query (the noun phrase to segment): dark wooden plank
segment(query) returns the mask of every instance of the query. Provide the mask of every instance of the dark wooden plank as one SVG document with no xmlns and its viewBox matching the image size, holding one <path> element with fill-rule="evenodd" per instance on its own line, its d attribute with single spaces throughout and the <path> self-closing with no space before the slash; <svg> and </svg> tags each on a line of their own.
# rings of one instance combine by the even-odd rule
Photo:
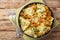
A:
<svg viewBox="0 0 60 40">
<path fill-rule="evenodd" d="M 15 26 L 0 26 L 0 31 L 15 31 L 16 30 Z"/>
<path fill-rule="evenodd" d="M 51 8 L 52 11 L 57 19 L 60 19 L 60 8 Z"/>
<path fill-rule="evenodd" d="M 16 32 L 14 31 L 0 31 L 0 40 L 22 40 L 22 38 L 17 38 L 16 36 Z"/>
<path fill-rule="evenodd" d="M 44 38 L 40 39 L 43 40 L 60 40 L 60 32 L 52 32 Z"/>
<path fill-rule="evenodd" d="M 15 0 L 8 0 L 4 1 L 6 0 L 1 0 L 0 3 L 0 8 L 18 8 L 22 6 L 24 4 L 30 0 L 17 0 L 19 1 Z"/>
<path fill-rule="evenodd" d="M 51 31 L 55 32 L 60 32 L 60 24 Z"/>
<path fill-rule="evenodd" d="M 18 38 L 16 36 L 16 32 L 14 31 L 0 31 L 0 40 L 22 40 L 21 36 L 20 38 Z M 60 40 L 60 32 L 51 32 L 50 34 L 45 37 L 39 40 Z"/>
<path fill-rule="evenodd" d="M 60 2 L 60 0 L 44 0 L 46 4 L 50 7 L 51 7 L 58 8 L 56 7 L 60 8 L 60 4 L 59 6 Z"/>
<path fill-rule="evenodd" d="M 29 1 L 30 0 L 17 0 L 19 1 L 15 0 L 5 0 L 7 1 L 1 0 L 0 3 L 0 8 L 3 8 L 1 9 L 6 8 L 10 8 L 8 9 L 13 8 L 18 8 L 25 4 L 25 3 Z M 54 8 L 59 7 L 60 9 L 60 4 L 59 6 L 60 2 L 60 0 L 44 0 L 46 4 L 50 7 L 56 7 Z"/>
<path fill-rule="evenodd" d="M 0 19 L 3 19 L 8 18 L 9 13 L 10 14 L 14 14 L 16 9 L 0 9 L 0 14 L 1 12 L 0 16 Z M 60 16 L 60 8 L 51 8 L 51 9 L 54 13 L 57 18 L 60 18 L 59 14 Z"/>
</svg>

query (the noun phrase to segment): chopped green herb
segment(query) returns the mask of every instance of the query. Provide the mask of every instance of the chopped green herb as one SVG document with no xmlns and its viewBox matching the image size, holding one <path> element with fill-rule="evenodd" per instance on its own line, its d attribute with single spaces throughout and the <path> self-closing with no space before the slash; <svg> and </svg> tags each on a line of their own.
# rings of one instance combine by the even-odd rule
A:
<svg viewBox="0 0 60 40">
<path fill-rule="evenodd" d="M 41 9 L 42 8 L 37 8 L 36 11 Z"/>
<path fill-rule="evenodd" d="M 35 32 L 39 32 L 39 30 L 34 27 L 33 26 L 31 30 Z"/>
<path fill-rule="evenodd" d="M 42 30 L 45 31 L 47 28 L 46 27 Z"/>
<path fill-rule="evenodd" d="M 42 14 L 46 11 L 44 11 L 40 13 L 42 13 Z"/>
<path fill-rule="evenodd" d="M 37 10 L 40 10 L 42 8 L 37 8 Z"/>
<path fill-rule="evenodd" d="M 38 28 L 37 30 L 36 28 L 35 32 L 39 32 Z"/>
</svg>

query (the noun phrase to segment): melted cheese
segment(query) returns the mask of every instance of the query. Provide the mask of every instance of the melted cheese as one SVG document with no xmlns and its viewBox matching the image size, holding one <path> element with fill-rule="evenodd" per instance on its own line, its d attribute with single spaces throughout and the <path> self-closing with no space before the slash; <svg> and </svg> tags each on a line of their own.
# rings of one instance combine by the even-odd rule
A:
<svg viewBox="0 0 60 40">
<path fill-rule="evenodd" d="M 43 22 L 41 25 L 36 28 L 40 30 L 39 35 L 41 36 L 50 30 L 50 27 L 48 27 L 44 26 Z"/>
<path fill-rule="evenodd" d="M 25 19 L 21 15 L 20 20 L 21 20 L 21 26 L 23 30 L 25 30 L 24 33 L 28 34 L 29 36 L 38 37 L 38 36 L 41 36 L 44 35 L 45 33 L 48 33 L 48 32 L 51 29 L 51 25 L 54 18 L 52 16 L 51 19 L 48 20 L 47 22 L 47 18 L 49 18 L 46 13 L 47 13 L 48 8 L 47 7 L 45 7 L 45 5 L 42 5 L 42 4 L 36 4 L 35 6 L 37 6 L 37 8 L 33 10 L 33 7 L 28 7 L 23 10 L 23 13 L 24 13 L 30 16 L 32 18 L 28 19 L 27 18 Z M 34 30 L 31 30 L 31 28 L 35 27 L 35 29 Z M 38 32 L 35 31 L 35 30 L 38 30 Z M 33 26 L 31 26 L 31 24 L 33 24 Z M 38 34 L 35 34 L 35 32 Z M 39 18 L 41 18 L 41 20 Z M 42 22 L 40 22 L 42 20 Z M 33 23 L 31 21 L 33 21 Z M 35 26 L 37 24 L 37 26 Z M 49 14 L 51 16 L 51 15 Z M 29 21 L 29 20 L 31 20 Z M 48 12 L 49 13 L 49 12 Z M 36 23 L 36 24 L 35 23 Z M 34 25 L 35 24 L 35 25 Z M 30 26 L 29 26 L 30 25 Z M 48 26 L 47 25 L 48 25 Z M 27 29 L 26 28 L 27 28 Z M 25 30 L 26 29 L 26 30 Z"/>
<path fill-rule="evenodd" d="M 32 19 L 35 23 L 37 23 L 39 18 L 37 17 L 36 17 Z"/>
</svg>

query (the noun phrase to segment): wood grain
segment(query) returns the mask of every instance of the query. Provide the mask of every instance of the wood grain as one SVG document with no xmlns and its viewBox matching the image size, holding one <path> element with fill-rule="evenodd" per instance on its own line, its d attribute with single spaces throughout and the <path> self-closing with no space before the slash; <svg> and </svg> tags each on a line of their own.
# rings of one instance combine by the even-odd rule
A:
<svg viewBox="0 0 60 40">
<path fill-rule="evenodd" d="M 44 0 L 45 2 L 49 7 L 60 8 L 60 4 L 59 6 L 60 3 L 60 0 Z"/>
<path fill-rule="evenodd" d="M 60 19 L 60 15 L 59 17 L 60 13 L 60 8 L 50 8 L 54 14 L 57 19 Z"/>
<path fill-rule="evenodd" d="M 17 38 L 16 36 L 16 32 L 14 30 L 13 32 L 11 31 L 6 32 L 8 31 L 3 31 L 1 32 L 0 33 L 0 40 L 21 40 L 19 39 L 23 40 L 21 38 Z"/>
<path fill-rule="evenodd" d="M 5 0 L 7 1 L 1 0 L 0 3 L 0 8 L 3 8 L 1 9 L 6 8 L 4 9 L 9 8 L 18 8 L 22 6 L 24 4 L 30 0 L 17 0 L 19 1 L 15 0 Z"/>
<path fill-rule="evenodd" d="M 0 40 L 23 40 L 20 38 L 18 39 L 16 36 L 16 27 L 13 25 L 12 24 L 9 20 L 8 17 L 9 19 L 8 15 L 13 14 L 15 14 L 15 10 L 23 5 L 27 2 L 29 2 L 29 0 L 17 0 L 19 1 L 15 0 L 0 0 Z M 60 0 L 44 0 L 45 2 L 50 8 L 53 12 L 55 16 L 59 22 L 60 23 L 60 6 L 59 3 L 60 5 Z M 52 32 L 46 37 L 40 40 L 60 40 L 60 24 L 59 25 L 55 28 L 54 28 Z"/>
<path fill-rule="evenodd" d="M 44 38 L 40 39 L 43 40 L 60 40 L 60 32 L 52 32 Z"/>
<path fill-rule="evenodd" d="M 27 2 L 29 2 L 29 0 L 17 0 L 19 1 L 15 0 L 7 0 L 3 1 L 5 0 L 0 0 L 0 8 L 3 8 L 1 9 L 6 8 L 4 9 L 8 8 L 6 9 L 10 8 L 8 9 L 13 8 L 19 8 L 20 7 Z M 60 0 L 44 0 L 49 7 L 54 7 L 58 8 L 56 7 L 60 8 L 60 4 L 59 6 L 60 2 Z"/>
<path fill-rule="evenodd" d="M 21 38 L 17 38 L 16 36 L 16 32 L 14 31 L 7 31 L 9 32 L 5 31 L 1 31 L 3 32 L 0 32 L 0 40 L 23 40 Z M 51 32 L 50 34 L 40 40 L 60 40 L 60 32 Z"/>
</svg>

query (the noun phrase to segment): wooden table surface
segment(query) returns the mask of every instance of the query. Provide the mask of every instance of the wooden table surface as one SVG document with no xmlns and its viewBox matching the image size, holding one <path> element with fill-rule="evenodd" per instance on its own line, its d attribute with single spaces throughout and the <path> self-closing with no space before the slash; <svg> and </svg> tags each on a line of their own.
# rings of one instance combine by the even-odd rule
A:
<svg viewBox="0 0 60 40">
<path fill-rule="evenodd" d="M 15 13 L 15 10 L 23 5 L 30 0 L 0 0 L 0 40 L 23 40 L 21 38 L 17 38 L 16 35 L 16 27 L 13 25 L 11 23 L 8 19 L 8 15 L 12 13 L 12 14 Z M 45 2 L 51 9 L 59 22 L 60 23 L 60 0 L 44 0 Z M 60 40 L 60 24 L 48 35 L 48 36 L 40 40 Z"/>
</svg>

